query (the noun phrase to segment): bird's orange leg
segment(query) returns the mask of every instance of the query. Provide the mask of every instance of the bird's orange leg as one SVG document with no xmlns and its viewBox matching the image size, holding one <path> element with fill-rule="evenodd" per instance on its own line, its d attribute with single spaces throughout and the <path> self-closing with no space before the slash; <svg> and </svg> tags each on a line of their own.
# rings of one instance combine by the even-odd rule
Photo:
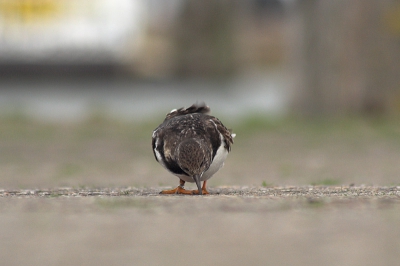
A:
<svg viewBox="0 0 400 266">
<path fill-rule="evenodd" d="M 206 184 L 207 180 L 203 182 L 202 191 L 203 195 L 211 194 L 207 191 L 206 187 Z M 193 190 L 193 192 L 192 190 L 193 194 L 199 194 L 198 190 Z"/>
<path fill-rule="evenodd" d="M 180 180 L 180 184 L 177 188 L 170 190 L 164 190 L 159 193 L 162 194 L 181 194 L 192 195 L 193 193 L 193 191 L 189 190 L 185 190 L 184 188 L 185 180 L 184 182 L 181 178 Z"/>
</svg>

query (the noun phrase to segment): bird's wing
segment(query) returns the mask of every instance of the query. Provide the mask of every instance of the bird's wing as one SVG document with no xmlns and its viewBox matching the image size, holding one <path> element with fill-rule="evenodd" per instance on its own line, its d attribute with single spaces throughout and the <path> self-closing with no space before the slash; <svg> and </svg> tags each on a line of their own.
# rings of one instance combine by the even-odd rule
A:
<svg viewBox="0 0 400 266">
<path fill-rule="evenodd" d="M 218 118 L 211 116 L 206 116 L 206 123 L 208 124 L 207 129 L 210 133 L 210 138 L 211 142 L 213 145 L 213 152 L 217 150 L 221 144 L 221 137 L 222 135 L 222 139 L 225 143 L 225 147 L 228 151 L 228 153 L 231 149 L 231 145 L 233 144 L 233 135 L 230 130 L 227 129 Z M 217 134 L 211 132 L 217 132 Z"/>
</svg>

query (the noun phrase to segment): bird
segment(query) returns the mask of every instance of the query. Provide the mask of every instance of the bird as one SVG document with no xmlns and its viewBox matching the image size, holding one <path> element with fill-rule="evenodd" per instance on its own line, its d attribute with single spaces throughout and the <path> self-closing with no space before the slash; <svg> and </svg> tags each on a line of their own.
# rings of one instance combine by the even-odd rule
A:
<svg viewBox="0 0 400 266">
<path fill-rule="evenodd" d="M 223 166 L 229 152 L 233 143 L 233 139 L 236 135 L 226 128 L 219 119 L 213 116 L 209 115 L 211 109 L 203 102 L 201 103 L 196 103 L 187 108 L 174 109 L 167 114 L 165 120 L 152 132 L 152 148 L 156 161 L 174 175 L 179 178 L 179 185 L 174 189 L 161 191 L 160 194 L 171 194 L 202 195 L 209 194 L 206 187 L 207 181 Z M 185 182 L 195 183 L 198 190 L 187 190 L 184 188 Z"/>
</svg>

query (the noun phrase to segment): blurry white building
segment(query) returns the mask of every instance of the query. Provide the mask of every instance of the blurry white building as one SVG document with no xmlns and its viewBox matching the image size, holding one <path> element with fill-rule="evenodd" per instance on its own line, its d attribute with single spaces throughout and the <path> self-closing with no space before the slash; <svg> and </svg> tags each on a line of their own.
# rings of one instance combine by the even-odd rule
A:
<svg viewBox="0 0 400 266">
<path fill-rule="evenodd" d="M 142 34 L 145 17 L 143 0 L 0 0 L 0 64 L 86 64 L 119 63 L 132 59 L 137 52 Z"/>
</svg>

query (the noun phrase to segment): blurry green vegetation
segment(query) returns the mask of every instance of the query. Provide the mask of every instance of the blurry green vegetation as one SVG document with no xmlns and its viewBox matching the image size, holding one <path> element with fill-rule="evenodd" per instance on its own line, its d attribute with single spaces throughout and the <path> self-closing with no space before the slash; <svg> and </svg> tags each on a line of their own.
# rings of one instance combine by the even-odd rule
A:
<svg viewBox="0 0 400 266">
<path fill-rule="evenodd" d="M 148 134 L 158 125 L 154 120 L 154 123 L 144 122 L 137 124 L 133 122 L 128 122 L 115 119 L 99 114 L 95 113 L 83 121 L 73 122 L 45 122 L 33 119 L 21 113 L 17 113 L 0 116 L 0 122 L 2 129 L 0 132 L 0 140 L 22 140 L 49 141 L 55 139 L 71 138 L 76 141 L 82 141 L 105 137 L 116 138 L 127 138 L 131 137 L 140 138 L 149 138 Z"/>
<path fill-rule="evenodd" d="M 327 179 L 322 179 L 315 182 L 312 182 L 311 185 L 316 186 L 321 185 L 326 186 L 330 186 L 337 185 L 341 184 L 341 181 L 337 179 L 329 178 L 325 178 Z"/>
<path fill-rule="evenodd" d="M 396 117 L 377 117 L 357 116 L 335 117 L 320 117 L 308 118 L 292 116 L 278 119 L 258 114 L 254 114 L 246 116 L 238 123 L 234 126 L 233 131 L 240 134 L 240 136 L 249 137 L 260 132 L 274 132 L 282 134 L 291 134 L 306 135 L 310 137 L 314 137 L 332 135 L 340 135 L 345 138 L 369 137 L 388 138 L 392 138 L 400 141 L 400 118 Z"/>
<path fill-rule="evenodd" d="M 305 118 L 292 116 L 280 119 L 272 119 L 258 115 L 249 115 L 231 127 L 237 135 L 230 158 L 238 156 L 237 166 L 246 169 L 244 176 L 246 180 L 251 179 L 250 175 L 257 175 L 262 185 L 272 183 L 276 185 L 285 184 L 308 184 L 330 186 L 345 184 L 383 184 L 388 185 L 397 180 L 400 169 L 396 161 L 400 160 L 400 119 L 396 117 L 362 116 Z M 238 154 L 245 154 L 240 159 Z"/>
<path fill-rule="evenodd" d="M 81 165 L 73 163 L 63 163 L 65 164 L 60 165 L 57 176 L 57 178 L 61 178 L 59 179 L 65 178 L 72 177 L 77 175 L 83 171 L 83 169 Z"/>
<path fill-rule="evenodd" d="M 21 113 L 12 113 L 14 114 L 0 115 L 0 122 L 2 130 L 0 132 L 0 141 L 24 140 L 47 141 L 63 138 L 71 138 L 76 141 L 81 141 L 111 137 L 110 138 L 124 139 L 131 138 L 150 141 L 152 131 L 163 121 L 158 119 L 149 119 L 144 122 L 139 122 L 114 119 L 103 114 L 95 113 L 83 121 L 71 122 L 45 122 L 33 119 Z M 332 118 L 315 118 L 311 119 L 295 117 L 287 117 L 279 119 L 269 117 L 257 114 L 251 114 L 242 118 L 238 122 L 226 124 L 226 126 L 233 129 L 240 139 L 247 138 L 255 134 L 271 132 L 286 134 L 306 135 L 312 138 L 317 136 L 336 135 L 341 135 L 345 138 L 371 137 L 384 138 L 391 138 L 400 141 L 400 118 L 374 117 L 371 118 L 359 116 Z"/>
<path fill-rule="evenodd" d="M 309 119 L 292 117 L 273 119 L 259 115 L 249 115 L 233 123 L 226 123 L 237 135 L 226 167 L 220 172 L 215 180 L 211 180 L 211 186 L 234 184 L 260 185 L 266 187 L 283 184 L 332 185 L 372 182 L 374 175 L 380 177 L 379 182 L 395 183 L 398 176 L 398 166 L 393 163 L 400 155 L 400 118 L 358 117 Z M 0 134 L 0 169 L 3 173 L 1 186 L 23 188 L 65 186 L 159 186 L 163 185 L 172 186 L 177 180 L 155 162 L 151 147 L 151 133 L 162 121 L 159 117 L 141 122 L 133 121 L 119 120 L 100 113 L 95 113 L 83 121 L 67 122 L 45 122 L 32 119 L 20 113 L 0 116 L 1 129 Z"/>
<path fill-rule="evenodd" d="M 306 118 L 304 117 L 289 116 L 281 118 L 275 118 L 266 116 L 259 114 L 251 114 L 242 118 L 240 122 L 236 124 L 234 131 L 240 130 L 246 134 L 256 133 L 261 130 L 288 132 L 295 131 L 301 133 L 323 134 L 331 132 L 332 133 L 348 133 L 352 134 L 357 133 L 357 131 L 366 129 L 375 131 L 375 133 L 382 135 L 393 135 L 393 133 L 399 134 L 400 130 L 400 118 L 396 117 L 372 116 L 371 117 L 365 116 L 323 117 Z"/>
<path fill-rule="evenodd" d="M 50 138 L 56 133 L 56 126 L 46 123 L 41 123 L 37 121 L 31 119 L 22 113 L 18 112 L 0 116 L 0 122 L 1 126 L 0 135 L 0 140 L 8 140 L 8 141 L 24 139 L 31 139 L 36 141 L 43 140 Z"/>
<path fill-rule="evenodd" d="M 45 122 L 32 119 L 20 113 L 0 116 L 0 123 L 1 127 L 0 134 L 0 169 L 3 173 L 3 178 L 0 187 L 10 184 L 19 188 L 28 188 L 32 186 L 43 186 L 43 182 L 59 186 L 96 185 L 99 179 L 107 185 L 117 183 L 119 179 L 129 175 L 133 164 L 140 164 L 141 160 L 149 163 L 154 161 L 151 149 L 151 138 L 152 130 L 157 126 L 157 122 L 151 123 L 138 123 L 122 121 L 108 117 L 104 115 L 95 114 L 82 121 L 70 122 Z M 128 183 L 125 185 L 141 185 L 133 183 Z"/>
<path fill-rule="evenodd" d="M 273 184 L 271 183 L 267 183 L 264 179 L 264 182 L 263 180 L 261 185 L 264 187 L 273 187 Z"/>
</svg>

